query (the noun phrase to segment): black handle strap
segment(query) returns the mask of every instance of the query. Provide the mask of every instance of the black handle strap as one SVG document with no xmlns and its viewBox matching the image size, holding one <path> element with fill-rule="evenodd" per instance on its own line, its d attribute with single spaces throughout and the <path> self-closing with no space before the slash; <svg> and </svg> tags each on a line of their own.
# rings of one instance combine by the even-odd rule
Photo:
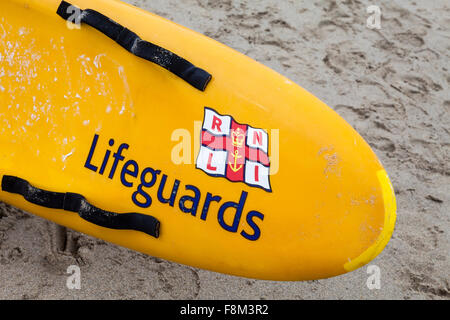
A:
<svg viewBox="0 0 450 320">
<path fill-rule="evenodd" d="M 160 222 L 155 218 L 151 216 L 137 213 L 126 213 L 120 214 L 103 210 L 91 205 L 82 195 L 74 193 L 62 193 L 47 191 L 34 187 L 27 181 L 17 177 L 4 175 L 2 181 L 2 190 L 7 192 L 21 195 L 29 202 L 41 206 L 54 209 L 62 209 L 67 211 L 76 212 L 82 219 L 99 226 L 111 229 L 140 231 L 156 238 L 159 237 Z"/>
<path fill-rule="evenodd" d="M 67 2 L 62 1 L 57 11 L 58 15 L 67 20 L 85 23 L 100 31 L 115 41 L 128 51 L 139 57 L 152 62 L 164 68 L 173 73 L 187 82 L 197 89 L 203 91 L 205 90 L 212 77 L 208 72 L 193 65 L 193 64 L 171 52 L 152 43 L 142 40 L 138 35 L 98 12 L 90 9 L 82 10 L 74 6 Z"/>
</svg>

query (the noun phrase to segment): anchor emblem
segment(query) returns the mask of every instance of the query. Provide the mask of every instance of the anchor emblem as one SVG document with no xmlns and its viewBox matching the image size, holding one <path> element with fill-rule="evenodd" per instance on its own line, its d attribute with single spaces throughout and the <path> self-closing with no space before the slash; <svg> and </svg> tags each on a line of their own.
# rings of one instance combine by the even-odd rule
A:
<svg viewBox="0 0 450 320">
<path fill-rule="evenodd" d="M 232 140 L 232 145 L 236 148 L 242 148 L 244 144 L 245 140 L 245 132 L 239 128 L 235 129 L 237 130 L 232 130 L 231 134 Z M 244 157 L 240 154 L 238 149 L 237 149 L 231 154 L 234 159 L 234 163 L 229 162 L 230 167 L 232 171 L 236 173 L 237 172 L 241 170 L 243 166 L 243 164 L 238 165 L 238 159 Z"/>
<path fill-rule="evenodd" d="M 243 165 L 242 164 L 238 166 L 237 163 L 238 159 L 243 157 L 239 154 L 239 150 L 235 150 L 234 154 L 231 155 L 234 157 L 234 163 L 229 162 L 230 168 L 233 170 L 231 171 L 237 172 L 242 169 Z"/>
</svg>

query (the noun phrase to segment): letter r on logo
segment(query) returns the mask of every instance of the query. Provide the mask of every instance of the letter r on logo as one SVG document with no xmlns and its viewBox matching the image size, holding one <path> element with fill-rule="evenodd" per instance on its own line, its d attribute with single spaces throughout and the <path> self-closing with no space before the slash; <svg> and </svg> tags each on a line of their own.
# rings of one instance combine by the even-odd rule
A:
<svg viewBox="0 0 450 320">
<path fill-rule="evenodd" d="M 222 120 L 217 117 L 218 116 L 214 116 L 213 119 L 212 124 L 212 128 L 210 129 L 215 130 L 219 131 L 217 132 L 222 132 L 221 130 Z"/>
</svg>

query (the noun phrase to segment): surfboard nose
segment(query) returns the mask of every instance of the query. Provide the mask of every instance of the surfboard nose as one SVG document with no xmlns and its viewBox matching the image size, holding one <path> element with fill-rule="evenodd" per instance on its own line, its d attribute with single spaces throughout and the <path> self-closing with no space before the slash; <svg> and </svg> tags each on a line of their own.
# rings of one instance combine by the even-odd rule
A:
<svg viewBox="0 0 450 320">
<path fill-rule="evenodd" d="M 385 212 L 383 229 L 375 242 L 367 249 L 357 257 L 348 262 L 344 265 L 344 269 L 348 272 L 353 271 L 365 265 L 376 258 L 385 248 L 392 236 L 395 227 L 396 217 L 396 210 L 397 212 L 395 193 L 391 182 L 386 171 L 384 169 L 377 171 L 377 176 L 380 183 Z"/>
</svg>

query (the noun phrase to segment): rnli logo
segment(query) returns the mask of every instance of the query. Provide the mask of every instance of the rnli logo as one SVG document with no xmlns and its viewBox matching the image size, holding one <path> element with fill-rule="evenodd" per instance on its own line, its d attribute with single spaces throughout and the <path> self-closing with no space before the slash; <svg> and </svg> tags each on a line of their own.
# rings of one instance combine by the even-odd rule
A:
<svg viewBox="0 0 450 320">
<path fill-rule="evenodd" d="M 243 182 L 250 186 L 264 189 L 268 192 L 272 192 L 269 178 L 270 166 L 268 151 L 268 135 L 265 130 L 254 128 L 246 124 L 241 124 L 236 121 L 229 115 L 222 115 L 209 108 L 205 108 L 205 111 L 201 135 L 201 144 L 199 153 L 196 164 L 197 168 L 214 177 L 222 177 L 234 182 Z"/>
</svg>

